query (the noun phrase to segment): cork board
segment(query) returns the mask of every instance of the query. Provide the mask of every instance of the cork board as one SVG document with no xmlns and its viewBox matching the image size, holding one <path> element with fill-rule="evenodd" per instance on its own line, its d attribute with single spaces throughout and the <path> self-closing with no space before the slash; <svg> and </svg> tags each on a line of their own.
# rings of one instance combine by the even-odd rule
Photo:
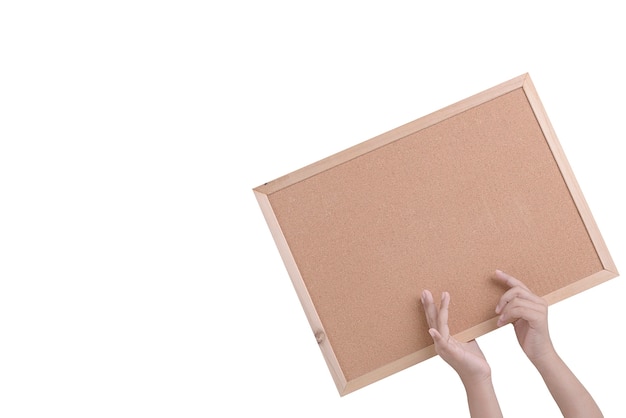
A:
<svg viewBox="0 0 626 418">
<path fill-rule="evenodd" d="M 495 305 L 504 290 L 492 278 L 496 268 L 522 279 L 536 293 L 554 303 L 617 276 L 617 270 L 591 214 L 528 74 L 523 75 L 253 189 L 340 395 L 344 395 L 435 355 L 419 299 L 422 289 L 451 292 L 450 330 L 460 340 L 468 341 L 496 328 Z"/>
</svg>

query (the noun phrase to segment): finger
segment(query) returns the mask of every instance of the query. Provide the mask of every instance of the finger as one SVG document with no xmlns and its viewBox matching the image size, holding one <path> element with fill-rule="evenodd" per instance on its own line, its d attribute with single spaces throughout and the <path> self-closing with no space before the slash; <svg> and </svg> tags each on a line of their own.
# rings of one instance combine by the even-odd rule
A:
<svg viewBox="0 0 626 418">
<path fill-rule="evenodd" d="M 434 328 L 429 329 L 430 334 L 433 339 L 436 353 L 440 356 L 447 362 L 453 361 L 463 355 L 462 352 L 463 350 L 459 348 L 458 343 L 453 337 L 446 338 Z M 478 348 L 479 352 L 481 350 Z"/>
<path fill-rule="evenodd" d="M 433 328 L 437 328 L 437 318 L 438 316 L 437 309 L 434 303 L 433 297 L 430 291 L 424 290 L 422 293 L 422 301 L 424 308 L 425 314 L 429 327 Z"/>
<path fill-rule="evenodd" d="M 449 352 L 448 339 L 443 337 L 436 328 L 430 328 L 429 333 L 433 339 L 435 347 L 435 351 L 440 355 Z"/>
<path fill-rule="evenodd" d="M 504 293 L 501 297 L 497 305 L 496 304 L 495 312 L 499 314 L 507 303 L 516 298 L 525 299 L 538 304 L 547 306 L 547 302 L 543 299 L 526 289 L 518 286 L 515 286 Z"/>
<path fill-rule="evenodd" d="M 544 306 L 525 299 L 517 298 L 514 299 L 505 306 L 497 322 L 497 326 L 501 326 L 509 323 L 513 323 L 520 319 L 526 320 L 532 326 L 543 320 L 547 314 L 547 308 Z"/>
<path fill-rule="evenodd" d="M 510 287 L 519 286 L 525 289 L 530 291 L 530 290 L 523 282 L 516 278 L 508 274 L 503 272 L 500 270 L 496 270 L 495 274 L 496 280 L 497 278 L 500 282 L 504 283 Z"/>
<path fill-rule="evenodd" d="M 443 338 L 439 332 L 434 328 L 430 328 L 429 331 L 429 333 L 433 339 L 433 340 L 435 344 L 439 344 L 444 342 Z"/>
<path fill-rule="evenodd" d="M 441 299 L 441 304 L 438 315 L 438 330 L 443 338 L 447 339 L 449 336 L 448 318 L 449 308 L 450 296 L 448 292 L 443 292 Z"/>
</svg>

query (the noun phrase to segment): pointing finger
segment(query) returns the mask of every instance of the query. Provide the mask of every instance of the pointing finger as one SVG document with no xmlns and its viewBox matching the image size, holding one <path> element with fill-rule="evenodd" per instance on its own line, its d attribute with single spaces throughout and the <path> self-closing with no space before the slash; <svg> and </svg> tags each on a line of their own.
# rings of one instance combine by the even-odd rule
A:
<svg viewBox="0 0 626 418">
<path fill-rule="evenodd" d="M 500 282 L 504 283 L 510 287 L 513 287 L 518 286 L 530 291 L 530 290 L 523 282 L 508 274 L 503 272 L 500 270 L 496 270 L 495 274 L 496 280 L 497 278 Z"/>
<path fill-rule="evenodd" d="M 511 301 L 516 298 L 521 298 L 540 305 L 545 305 L 547 304 L 544 299 L 543 299 L 526 289 L 517 286 L 510 289 L 503 294 L 500 299 L 495 309 L 495 313 L 499 314 L 506 305 Z"/>
</svg>

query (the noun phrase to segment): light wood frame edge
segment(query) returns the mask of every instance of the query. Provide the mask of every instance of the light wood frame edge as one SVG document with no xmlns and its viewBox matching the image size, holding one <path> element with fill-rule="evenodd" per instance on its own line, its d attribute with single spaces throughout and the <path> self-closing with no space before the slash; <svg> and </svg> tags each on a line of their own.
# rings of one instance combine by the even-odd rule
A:
<svg viewBox="0 0 626 418">
<path fill-rule="evenodd" d="M 347 383 L 344 374 L 334 353 L 331 344 L 326 336 L 322 322 L 316 310 L 287 242 L 272 208 L 267 195 L 254 190 L 255 195 L 272 235 L 304 311 L 331 374 L 339 393 L 343 392 Z"/>
<path fill-rule="evenodd" d="M 428 127 L 509 92 L 522 86 L 529 74 L 524 74 L 515 78 L 427 115 L 368 140 L 351 147 L 269 182 L 254 188 L 257 193 L 270 194 L 353 159 Z"/>
<path fill-rule="evenodd" d="M 253 189 L 309 321 L 317 339 L 340 395 L 343 396 L 434 356 L 435 352 L 433 344 L 427 347 L 350 381 L 346 380 L 330 344 L 325 335 L 321 321 L 317 313 L 269 202 L 268 195 L 303 180 L 423 129 L 519 88 L 523 89 L 559 168 L 603 266 L 603 270 L 549 294 L 544 297 L 550 305 L 617 276 L 618 272 L 566 158 L 529 75 L 524 74 L 399 127 Z M 497 316 L 455 335 L 459 341 L 469 341 L 496 329 Z"/>
<path fill-rule="evenodd" d="M 618 272 L 604 240 L 595 221 L 567 159 L 554 130 L 530 77 L 526 77 L 522 86 L 530 105 L 541 128 L 555 160 L 581 218 L 585 226 L 599 258 L 605 270 L 614 274 L 613 278 L 618 276 Z"/>
</svg>

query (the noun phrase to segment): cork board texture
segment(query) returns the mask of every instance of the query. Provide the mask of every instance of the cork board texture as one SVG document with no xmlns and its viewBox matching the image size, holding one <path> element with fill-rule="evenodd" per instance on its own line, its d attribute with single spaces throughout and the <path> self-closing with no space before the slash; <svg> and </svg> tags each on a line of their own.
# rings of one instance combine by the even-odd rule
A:
<svg viewBox="0 0 626 418">
<path fill-rule="evenodd" d="M 451 292 L 450 330 L 460 340 L 468 341 L 496 328 L 494 308 L 504 290 L 491 277 L 498 268 L 523 280 L 537 294 L 554 303 L 617 276 L 617 271 L 527 73 L 490 89 L 253 189 L 340 395 L 344 395 L 435 355 L 419 299 L 422 289 Z"/>
</svg>

